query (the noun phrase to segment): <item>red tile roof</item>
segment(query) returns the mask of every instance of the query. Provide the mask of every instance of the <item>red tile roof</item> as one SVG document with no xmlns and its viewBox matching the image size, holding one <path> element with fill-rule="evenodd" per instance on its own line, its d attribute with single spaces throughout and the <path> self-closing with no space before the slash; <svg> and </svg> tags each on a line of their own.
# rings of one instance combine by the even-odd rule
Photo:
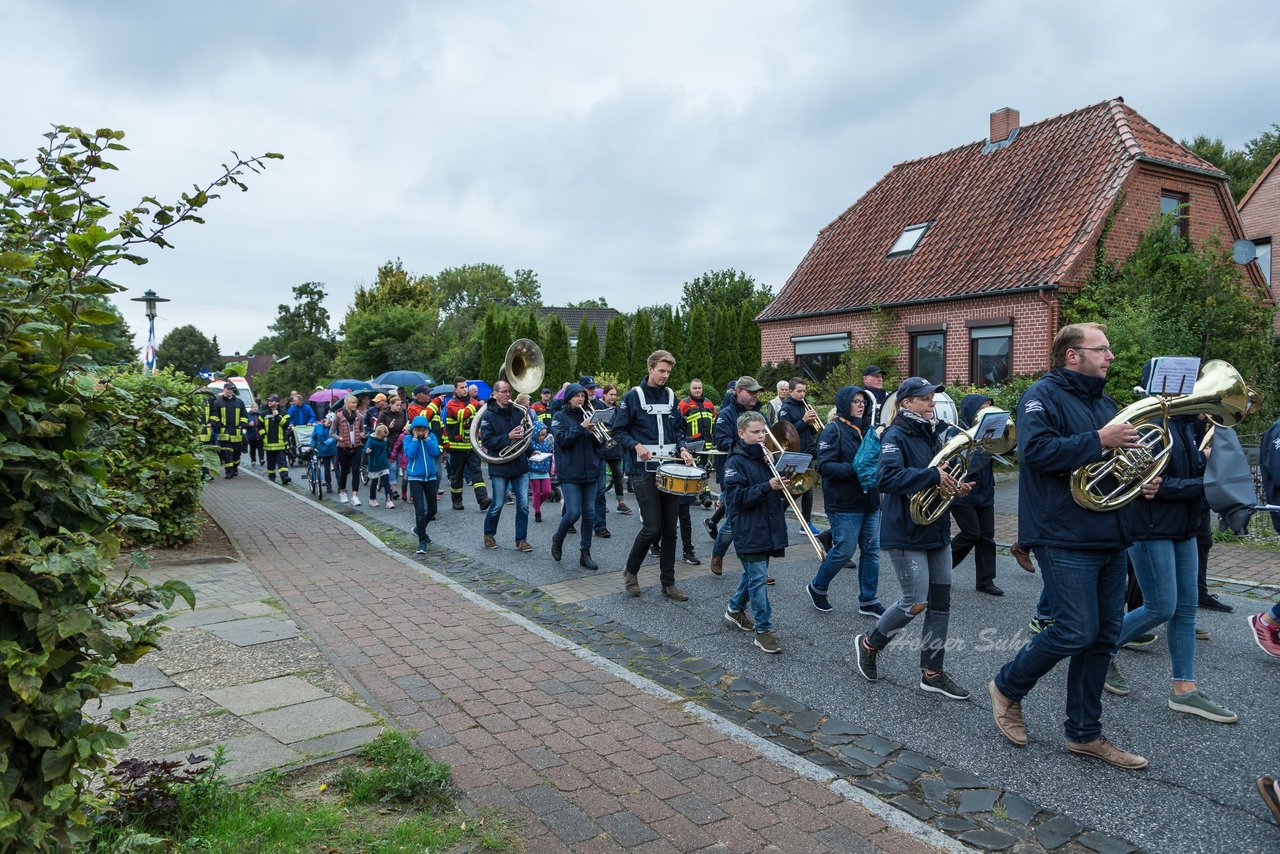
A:
<svg viewBox="0 0 1280 854">
<path fill-rule="evenodd" d="M 1218 175 L 1224 174 L 1177 143 L 1117 98 L 1019 128 L 1013 142 L 984 154 L 985 140 L 897 165 L 822 232 L 776 298 L 757 318 L 764 321 L 922 300 L 973 296 L 1054 284 L 1068 272 L 1091 243 L 1137 160 L 1149 160 Z M 889 249 L 907 225 L 933 221 L 912 254 L 888 258 Z"/>
</svg>

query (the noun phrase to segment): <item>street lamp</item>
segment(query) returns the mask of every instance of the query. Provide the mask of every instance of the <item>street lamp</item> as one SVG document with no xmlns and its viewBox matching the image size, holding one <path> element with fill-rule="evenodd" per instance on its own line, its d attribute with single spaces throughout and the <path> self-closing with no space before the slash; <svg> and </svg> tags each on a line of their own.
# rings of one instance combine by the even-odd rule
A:
<svg viewBox="0 0 1280 854">
<path fill-rule="evenodd" d="M 172 301 L 166 298 L 159 297 L 153 290 L 149 289 L 142 296 L 131 300 L 132 301 L 145 303 L 146 313 L 149 323 L 149 330 L 147 346 L 144 355 L 144 369 L 147 374 L 154 374 L 156 359 L 156 347 L 154 323 L 157 315 L 156 310 L 157 304 Z"/>
</svg>

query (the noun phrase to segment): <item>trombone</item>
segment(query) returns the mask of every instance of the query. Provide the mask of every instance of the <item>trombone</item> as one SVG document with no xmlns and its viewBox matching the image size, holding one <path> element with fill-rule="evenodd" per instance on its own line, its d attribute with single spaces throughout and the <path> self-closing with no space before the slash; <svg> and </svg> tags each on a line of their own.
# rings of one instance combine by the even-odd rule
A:
<svg viewBox="0 0 1280 854">
<path fill-rule="evenodd" d="M 780 419 L 773 427 L 766 431 L 766 435 L 772 442 L 779 455 L 788 450 L 795 450 L 799 448 L 799 437 L 795 427 L 789 422 Z M 794 514 L 820 560 L 826 560 L 826 551 L 813 533 L 803 516 L 798 505 L 788 489 L 784 488 L 781 492 Z M 776 467 L 770 451 L 766 450 L 764 458 L 774 476 L 786 483 L 788 478 L 783 477 Z"/>
<path fill-rule="evenodd" d="M 817 429 L 820 433 L 826 426 L 826 422 L 807 399 L 803 402 L 807 412 L 813 413 L 815 418 Z"/>
</svg>

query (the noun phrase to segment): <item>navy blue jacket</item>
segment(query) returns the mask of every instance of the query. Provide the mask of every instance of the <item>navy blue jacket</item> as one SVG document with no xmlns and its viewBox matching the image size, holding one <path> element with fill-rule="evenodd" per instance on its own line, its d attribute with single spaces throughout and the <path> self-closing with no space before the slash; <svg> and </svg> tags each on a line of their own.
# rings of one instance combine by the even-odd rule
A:
<svg viewBox="0 0 1280 854">
<path fill-rule="evenodd" d="M 856 426 L 838 417 L 829 422 L 819 436 L 817 446 L 817 465 L 823 480 L 823 494 L 825 510 L 849 513 L 874 511 L 880 508 L 879 490 L 864 491 L 854 468 L 854 461 L 867 421 L 866 414 Z M 845 386 L 836 392 L 835 399 L 837 413 L 848 413 L 855 396 L 864 391 L 856 386 Z"/>
<path fill-rule="evenodd" d="M 1140 496 L 1127 506 L 1129 533 L 1133 541 L 1166 540 L 1184 540 L 1197 536 L 1199 530 L 1201 502 L 1204 496 L 1204 483 L 1203 478 L 1205 459 L 1198 449 L 1195 437 L 1196 416 L 1176 416 L 1168 424 L 1172 445 L 1169 461 L 1161 476 L 1162 482 L 1153 500 Z"/>
<path fill-rule="evenodd" d="M 994 502 L 995 484 L 991 454 L 980 448 L 976 448 L 969 454 L 967 481 L 973 484 L 971 492 L 966 496 L 955 499 L 954 504 L 977 508 L 992 506 Z M 977 412 L 984 406 L 994 402 L 990 396 L 979 394 L 968 394 L 962 400 L 960 406 L 960 427 L 967 429 L 973 426 Z"/>
<path fill-rule="evenodd" d="M 1122 511 L 1098 512 L 1080 507 L 1071 496 L 1070 483 L 1072 470 L 1105 458 L 1098 432 L 1119 411 L 1115 402 L 1103 393 L 1105 378 L 1091 377 L 1063 368 L 1052 369 L 1024 393 L 1018 405 L 1017 421 L 1020 468 L 1019 481 L 1018 539 L 1023 546 L 1044 545 L 1081 550 L 1110 550 L 1126 548 L 1130 543 Z"/>
<path fill-rule="evenodd" d="M 945 513 L 930 526 L 918 526 L 910 517 L 910 501 L 913 495 L 940 482 L 939 469 L 929 467 L 941 440 L 949 428 L 945 423 L 934 424 L 913 419 L 900 413 L 881 436 L 881 453 L 878 466 L 880 491 L 883 495 L 883 508 L 880 537 L 882 549 L 894 548 L 916 550 L 930 550 L 950 544 L 950 513 Z"/>
<path fill-rule="evenodd" d="M 784 499 L 780 491 L 772 489 L 768 482 L 774 475 L 764 459 L 764 445 L 748 445 L 739 441 L 735 445 L 724 471 L 723 495 L 733 526 L 735 552 L 739 555 L 758 555 L 783 556 L 787 541 Z"/>
<path fill-rule="evenodd" d="M 737 440 L 737 419 L 748 410 L 739 404 L 735 394 L 731 394 L 719 411 L 713 424 L 712 435 L 712 443 L 715 449 L 728 453 L 732 453 Z M 718 482 L 723 485 L 725 469 L 728 457 L 724 456 L 715 456 L 715 466 Z M 761 411 L 759 402 L 749 411 Z"/>
<path fill-rule="evenodd" d="M 521 409 L 514 404 L 510 404 L 503 410 L 491 399 L 485 410 L 479 429 L 479 441 L 488 454 L 494 455 L 513 444 L 513 440 L 508 436 L 509 432 L 523 422 L 524 414 Z M 528 472 L 528 449 L 526 453 L 506 463 L 491 463 L 488 467 L 490 477 L 516 478 Z"/>
<path fill-rule="evenodd" d="M 556 412 L 552 420 L 551 431 L 555 438 L 555 460 L 558 479 L 562 483 L 591 484 L 599 482 L 600 460 L 593 434 L 581 425 L 584 414 L 583 409 L 572 409 L 566 405 Z M 564 394 L 566 401 L 585 390 L 576 383 L 570 385 Z"/>
<path fill-rule="evenodd" d="M 808 410 L 804 403 L 794 398 L 788 398 L 782 405 L 779 414 L 779 420 L 786 420 L 794 425 L 800 439 L 800 451 L 806 453 L 815 453 L 817 441 L 817 432 L 816 427 L 806 423 L 803 419 Z"/>
<path fill-rule="evenodd" d="M 634 388 L 628 391 L 619 404 L 611 428 L 614 437 L 620 445 L 628 451 L 633 451 L 638 444 L 655 445 L 658 441 L 657 417 L 645 412 L 640 405 L 666 404 L 670 398 L 671 404 L 670 412 L 662 417 L 665 442 L 676 444 L 678 448 L 688 448 L 686 423 L 678 408 L 679 400 L 669 388 L 652 386 L 646 381 L 638 387 L 645 398 L 642 402 Z M 635 470 L 637 461 L 634 453 L 627 453 L 625 457 L 629 471 Z"/>
</svg>

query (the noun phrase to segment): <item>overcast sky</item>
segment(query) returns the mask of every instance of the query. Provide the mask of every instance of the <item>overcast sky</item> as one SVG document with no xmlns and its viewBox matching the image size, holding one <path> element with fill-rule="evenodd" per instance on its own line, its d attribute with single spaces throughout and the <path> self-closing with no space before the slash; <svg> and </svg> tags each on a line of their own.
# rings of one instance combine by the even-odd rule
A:
<svg viewBox="0 0 1280 854">
<path fill-rule="evenodd" d="M 170 299 L 157 322 L 157 336 L 187 322 L 218 338 L 224 353 L 243 352 L 264 334 L 294 284 L 315 279 L 326 283 L 335 324 L 382 261 L 398 257 L 414 273 L 481 261 L 536 271 L 547 305 L 603 295 L 617 309 L 678 300 L 682 283 L 708 270 L 734 266 L 777 290 L 800 260 L 816 234 L 895 163 L 986 138 L 990 111 L 1013 106 L 1025 124 L 1118 96 L 1176 139 L 1206 133 L 1237 146 L 1280 121 L 1280 24 L 1272 3 L 1132 2 L 743 2 L 334 2 L 107 3 L 9 0 L 0 11 L 8 49 L 0 157 L 30 156 L 51 123 L 124 129 L 131 149 L 101 186 L 117 211 L 146 193 L 168 198 L 212 177 L 230 153 L 283 152 L 243 195 L 234 189 L 207 209 L 207 225 L 181 227 L 145 267 L 117 270 L 129 324 L 146 335 L 142 306 L 124 301 L 150 287 Z"/>
</svg>

